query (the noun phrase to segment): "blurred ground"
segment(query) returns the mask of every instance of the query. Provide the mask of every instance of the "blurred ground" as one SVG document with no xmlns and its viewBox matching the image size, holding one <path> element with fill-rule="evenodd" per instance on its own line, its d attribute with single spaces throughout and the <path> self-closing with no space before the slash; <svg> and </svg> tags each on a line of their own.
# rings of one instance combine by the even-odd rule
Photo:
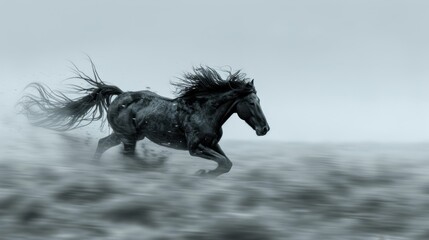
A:
<svg viewBox="0 0 429 240">
<path fill-rule="evenodd" d="M 185 152 L 168 150 L 145 141 L 138 146 L 139 154 L 153 161 L 166 161 L 163 165 L 154 169 L 142 169 L 138 164 L 123 160 L 120 147 L 109 150 L 98 163 L 91 160 L 98 138 L 83 131 L 61 134 L 11 123 L 11 119 L 2 117 L 0 151 L 0 239 L 104 239 L 150 239 L 154 240 L 171 239 L 205 240 L 218 239 L 254 240 L 287 239 L 429 239 L 429 144 L 311 144 L 263 142 L 239 142 L 225 141 L 220 143 L 234 164 L 232 172 L 215 179 L 200 178 L 192 174 L 198 170 L 214 168 L 214 162 L 191 157 Z"/>
</svg>

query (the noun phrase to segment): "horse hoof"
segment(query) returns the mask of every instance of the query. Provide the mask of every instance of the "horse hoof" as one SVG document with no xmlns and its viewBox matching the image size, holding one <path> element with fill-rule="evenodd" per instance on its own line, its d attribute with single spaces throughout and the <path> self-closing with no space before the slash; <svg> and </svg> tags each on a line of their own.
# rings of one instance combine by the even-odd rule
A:
<svg viewBox="0 0 429 240">
<path fill-rule="evenodd" d="M 207 174 L 207 171 L 203 169 L 198 170 L 195 174 L 198 175 L 202 176 Z"/>
</svg>

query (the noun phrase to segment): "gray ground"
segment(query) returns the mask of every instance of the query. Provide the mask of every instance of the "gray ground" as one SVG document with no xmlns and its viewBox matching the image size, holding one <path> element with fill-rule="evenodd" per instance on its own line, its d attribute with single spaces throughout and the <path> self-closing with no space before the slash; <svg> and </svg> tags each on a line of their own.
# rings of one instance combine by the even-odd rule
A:
<svg viewBox="0 0 429 240">
<path fill-rule="evenodd" d="M 0 133 L 4 137 L 0 142 L 0 239 L 131 239 L 159 239 L 235 239 L 239 240 L 284 239 L 429 239 L 429 144 L 309 144 L 264 142 L 262 137 L 259 143 L 223 141 L 222 146 L 234 164 L 231 172 L 216 179 L 200 178 L 192 174 L 200 168 L 213 168 L 214 164 L 208 161 L 191 157 L 185 152 L 167 150 L 144 141 L 138 148 L 140 155 L 151 161 L 165 161 L 163 165 L 154 169 L 142 169 L 140 165 L 123 159 L 119 147 L 109 150 L 99 163 L 90 160 L 99 136 L 80 131 L 64 134 L 28 127 L 19 124 L 9 125 L 11 119 L 3 118 Z"/>
</svg>

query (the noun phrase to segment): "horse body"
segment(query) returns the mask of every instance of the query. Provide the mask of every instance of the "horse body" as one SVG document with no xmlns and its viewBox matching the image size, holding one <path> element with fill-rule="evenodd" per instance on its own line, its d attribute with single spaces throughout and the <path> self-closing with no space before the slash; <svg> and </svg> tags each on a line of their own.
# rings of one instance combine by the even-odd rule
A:
<svg viewBox="0 0 429 240">
<path fill-rule="evenodd" d="M 120 95 L 114 100 L 108 110 L 107 118 L 112 129 L 122 140 L 131 142 L 141 140 L 146 137 L 157 144 L 164 145 L 178 149 L 186 149 L 186 140 L 182 130 L 180 127 L 182 122 L 178 113 L 178 105 L 176 100 L 163 97 L 149 91 L 142 91 L 138 92 L 127 92 Z"/>
<path fill-rule="evenodd" d="M 222 136 L 222 126 L 232 114 L 236 113 L 254 129 L 258 136 L 264 135 L 269 131 L 269 127 L 262 112 L 253 82 L 248 82 L 240 72 L 230 74 L 226 80 L 222 79 L 218 73 L 210 68 L 202 68 L 194 69 L 194 74 L 186 74 L 183 82 L 176 84 L 179 88 L 181 94 L 176 99 L 170 99 L 149 91 L 122 92 L 117 86 L 106 85 L 100 80 L 93 64 L 94 80 L 78 70 L 78 78 L 85 80 L 95 87 L 82 90 L 91 92 L 87 96 L 73 100 L 66 97 L 61 93 L 52 91 L 39 84 L 32 85 L 39 91 L 40 97 L 32 95 L 25 96 L 21 104 L 29 117 L 37 125 L 57 130 L 68 130 L 82 126 L 83 121 L 91 122 L 95 120 L 103 118 L 104 111 L 107 111 L 107 120 L 113 131 L 110 135 L 99 140 L 94 158 L 99 159 L 105 151 L 123 142 L 125 155 L 134 156 L 137 141 L 147 138 L 156 143 L 164 146 L 181 150 L 188 150 L 191 155 L 215 161 L 219 166 L 215 169 L 210 171 L 200 170 L 198 174 L 217 176 L 227 172 L 232 168 L 232 163 L 222 150 L 218 144 Z M 117 96 L 111 103 L 110 99 L 113 95 Z"/>
</svg>

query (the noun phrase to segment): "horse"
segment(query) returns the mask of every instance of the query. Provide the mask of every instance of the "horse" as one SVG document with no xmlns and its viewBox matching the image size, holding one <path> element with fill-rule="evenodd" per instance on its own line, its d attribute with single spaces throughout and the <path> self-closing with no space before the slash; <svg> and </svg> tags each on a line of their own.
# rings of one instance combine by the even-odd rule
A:
<svg viewBox="0 0 429 240">
<path fill-rule="evenodd" d="M 37 94 L 25 94 L 20 102 L 23 111 L 33 125 L 59 131 L 66 131 L 85 126 L 96 120 L 102 120 L 102 127 L 107 121 L 112 131 L 110 135 L 100 139 L 93 159 L 100 159 L 103 153 L 110 148 L 123 143 L 123 155 L 135 157 L 136 142 L 146 138 L 157 144 L 174 149 L 189 151 L 190 155 L 214 161 L 219 165 L 213 170 L 199 170 L 196 174 L 216 177 L 230 171 L 232 163 L 220 147 L 219 142 L 222 136 L 222 125 L 235 113 L 253 129 L 259 137 L 265 135 L 270 129 L 261 107 L 253 81 L 240 71 L 224 71 L 228 75 L 223 78 L 219 72 L 210 67 L 204 66 L 194 67 L 192 72 L 185 73 L 177 82 L 171 82 L 176 88 L 176 98 L 166 98 L 148 90 L 124 92 L 116 86 L 107 84 L 101 80 L 93 62 L 91 61 L 93 78 L 89 76 L 74 66 L 75 79 L 83 80 L 90 86 L 86 88 L 76 85 L 71 85 L 76 92 L 86 95 L 76 98 L 70 98 L 63 93 L 36 82 L 30 83 L 28 87 L 35 89 Z"/>
</svg>

